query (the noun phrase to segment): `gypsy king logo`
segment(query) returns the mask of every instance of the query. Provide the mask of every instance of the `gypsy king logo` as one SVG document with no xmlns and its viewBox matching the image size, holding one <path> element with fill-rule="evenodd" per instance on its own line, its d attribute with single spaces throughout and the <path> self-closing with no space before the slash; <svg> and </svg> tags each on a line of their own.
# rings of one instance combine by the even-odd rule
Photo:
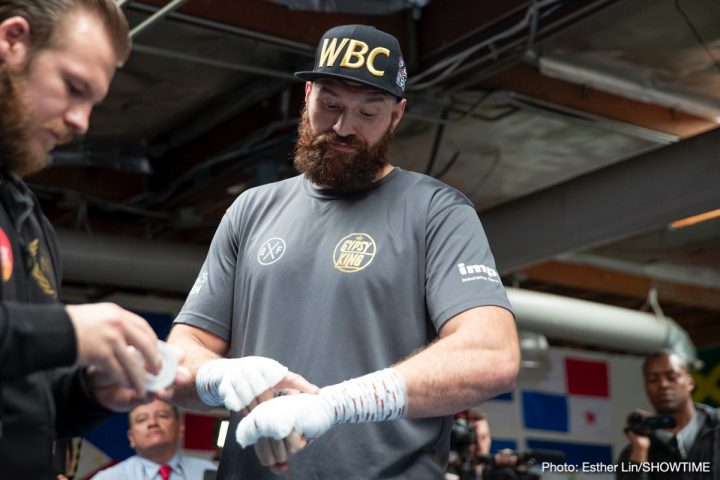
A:
<svg viewBox="0 0 720 480">
<path fill-rule="evenodd" d="M 372 261 L 376 252 L 376 245 L 374 240 L 368 234 L 360 233 L 353 233 L 340 240 L 336 246 L 333 255 L 333 259 L 335 268 L 343 272 L 352 273 L 362 270 L 368 266 Z"/>
</svg>

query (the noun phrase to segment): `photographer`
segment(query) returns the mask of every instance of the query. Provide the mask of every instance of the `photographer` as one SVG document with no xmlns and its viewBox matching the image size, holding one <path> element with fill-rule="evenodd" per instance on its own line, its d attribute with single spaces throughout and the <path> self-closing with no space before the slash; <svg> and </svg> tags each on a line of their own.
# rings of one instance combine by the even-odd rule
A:
<svg viewBox="0 0 720 480">
<path fill-rule="evenodd" d="M 676 353 L 663 351 L 647 356 L 643 365 L 643 374 L 647 396 L 657 415 L 669 416 L 670 418 L 652 417 L 649 412 L 637 411 L 628 418 L 628 424 L 625 431 L 630 443 L 621 453 L 616 476 L 617 480 L 634 479 L 680 479 L 689 478 L 720 479 L 720 475 L 716 459 L 720 459 L 720 446 L 714 439 L 720 432 L 720 411 L 702 404 L 694 404 L 690 395 L 695 384 L 689 374 L 687 361 Z M 674 464 L 689 462 L 695 466 L 706 461 L 712 472 L 668 471 L 645 471 L 650 469 L 632 468 L 638 464 L 657 465 L 663 462 Z"/>
<path fill-rule="evenodd" d="M 451 451 L 448 470 L 444 480 L 451 480 L 458 479 L 462 480 L 486 478 L 491 471 L 498 473 L 503 470 L 515 468 L 518 464 L 518 456 L 510 450 L 504 449 L 490 456 L 490 449 L 492 441 L 489 424 L 486 414 L 479 408 L 475 407 L 467 411 L 467 419 L 460 417 L 455 420 L 453 426 L 451 434 Z"/>
</svg>

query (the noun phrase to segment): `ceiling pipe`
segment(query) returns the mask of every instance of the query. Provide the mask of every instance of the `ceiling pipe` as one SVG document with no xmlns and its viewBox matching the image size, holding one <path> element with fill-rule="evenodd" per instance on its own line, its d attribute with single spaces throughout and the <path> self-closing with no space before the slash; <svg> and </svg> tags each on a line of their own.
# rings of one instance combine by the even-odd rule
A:
<svg viewBox="0 0 720 480">
<path fill-rule="evenodd" d="M 551 339 L 564 340 L 636 353 L 648 353 L 664 349 L 668 349 L 681 354 L 690 361 L 697 361 L 697 352 L 687 332 L 669 317 L 545 293 L 515 288 L 506 288 L 517 320 L 518 328 L 542 334 Z"/>
<path fill-rule="evenodd" d="M 130 31 L 130 37 L 134 39 L 136 37 L 141 33 L 175 10 L 179 8 L 189 0 L 172 0 L 172 1 L 152 15 Z"/>
<path fill-rule="evenodd" d="M 666 348 L 676 351 L 692 360 L 697 358 L 696 350 L 687 333 L 668 317 L 549 294 L 508 287 L 508 295 L 516 315 L 518 328 L 544 335 L 551 339 L 574 341 L 585 344 L 638 353 L 645 353 Z M 206 255 L 206 247 L 178 243 L 152 241 L 101 234 L 88 235 L 78 231 L 58 229 L 58 235 L 64 267 L 63 278 L 68 281 L 136 289 L 145 289 L 185 293 L 190 291 Z"/>
<path fill-rule="evenodd" d="M 191 289 L 205 257 L 207 248 L 178 243 L 152 241 L 114 235 L 100 234 L 87 235 L 83 232 L 64 229 L 57 230 L 63 266 L 63 280 L 94 285 L 104 285 L 134 289 L 144 289 L 186 293 Z"/>
</svg>

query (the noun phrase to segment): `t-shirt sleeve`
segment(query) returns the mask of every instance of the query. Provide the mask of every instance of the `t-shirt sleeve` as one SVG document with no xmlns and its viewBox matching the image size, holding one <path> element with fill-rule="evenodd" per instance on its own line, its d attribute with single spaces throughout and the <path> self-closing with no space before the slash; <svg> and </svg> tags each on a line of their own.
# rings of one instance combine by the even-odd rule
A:
<svg viewBox="0 0 720 480">
<path fill-rule="evenodd" d="M 238 259 L 238 244 L 230 212 L 226 212 L 211 243 L 207 257 L 181 311 L 173 323 L 188 324 L 208 331 L 228 341 L 230 337 L 235 278 Z"/>
<path fill-rule="evenodd" d="M 439 201 L 435 207 L 430 209 L 426 230 L 426 299 L 429 315 L 437 331 L 448 320 L 458 314 L 469 309 L 481 306 L 498 306 L 512 311 L 506 293 L 496 269 L 493 257 L 485 234 L 475 209 L 467 202 L 456 199 L 449 201 Z"/>
</svg>

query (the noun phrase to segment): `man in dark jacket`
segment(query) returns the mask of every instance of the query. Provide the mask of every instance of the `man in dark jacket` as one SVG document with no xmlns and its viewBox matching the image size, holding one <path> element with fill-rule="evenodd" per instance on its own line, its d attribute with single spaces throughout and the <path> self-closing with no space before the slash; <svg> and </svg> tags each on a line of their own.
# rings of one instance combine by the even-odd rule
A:
<svg viewBox="0 0 720 480">
<path fill-rule="evenodd" d="M 643 371 L 646 393 L 657 414 L 673 416 L 676 426 L 666 429 L 643 429 L 643 422 L 632 421 L 625 431 L 630 443 L 621 454 L 616 474 L 618 480 L 642 479 L 720 479 L 720 445 L 717 438 L 720 432 L 720 410 L 703 405 L 693 403 L 691 395 L 694 385 L 693 379 L 688 372 L 688 364 L 684 358 L 675 353 L 663 351 L 649 355 L 644 362 Z M 649 412 L 635 411 L 639 416 L 648 417 Z"/>
<path fill-rule="evenodd" d="M 144 386 L 144 368 L 133 349 L 140 352 L 150 373 L 156 373 L 160 365 L 155 335 L 145 320 L 112 304 L 64 306 L 57 301 L 61 277 L 56 236 L 34 197 L 20 177 L 44 168 L 49 151 L 56 145 L 86 131 L 91 108 L 105 97 L 118 64 L 126 59 L 130 50 L 127 21 L 113 0 L 0 0 L 0 209 L 0 436 L 0 477 L 11 479 L 55 479 L 52 465 L 53 447 L 56 438 L 78 435 L 115 410 L 125 410 L 149 398 Z M 167 397 L 170 392 L 161 391 L 158 395 Z"/>
</svg>

